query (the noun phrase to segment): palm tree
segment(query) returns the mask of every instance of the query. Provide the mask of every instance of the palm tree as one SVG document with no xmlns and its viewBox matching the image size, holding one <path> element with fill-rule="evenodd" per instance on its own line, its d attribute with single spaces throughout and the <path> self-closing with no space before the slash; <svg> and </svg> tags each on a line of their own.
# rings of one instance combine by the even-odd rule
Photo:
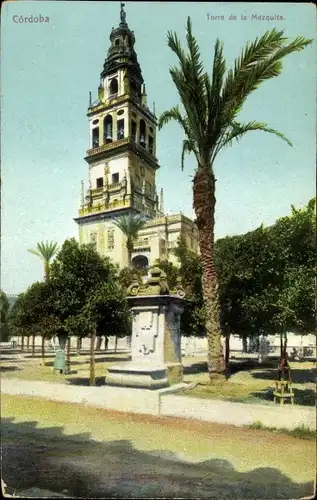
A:
<svg viewBox="0 0 317 500">
<path fill-rule="evenodd" d="M 216 180 L 213 167 L 216 157 L 221 150 L 237 141 L 250 131 L 261 131 L 273 133 L 291 145 L 290 141 L 281 133 L 264 123 L 253 121 L 243 124 L 237 121 L 237 117 L 249 95 L 263 82 L 279 75 L 282 69 L 282 59 L 289 54 L 304 49 L 311 41 L 300 36 L 288 44 L 283 32 L 273 29 L 251 43 L 247 43 L 231 69 L 226 74 L 226 63 L 223 53 L 223 43 L 217 39 L 215 43 L 212 76 L 208 75 L 204 70 L 197 42 L 192 33 L 191 19 L 187 19 L 186 39 L 189 53 L 185 53 L 176 33 L 168 32 L 167 39 L 168 45 L 178 58 L 179 66 L 170 68 L 170 74 L 178 92 L 185 113 L 176 106 L 162 114 L 159 119 L 159 129 L 173 119 L 179 123 L 185 134 L 182 149 L 181 166 L 183 170 L 185 153 L 194 153 L 197 163 L 193 181 L 193 199 L 203 270 L 203 287 L 206 310 L 206 327 L 208 342 L 208 367 L 211 380 L 217 374 L 224 374 L 224 365 L 221 344 L 221 332 L 219 316 L 219 307 L 218 286 L 214 260 L 214 231 L 216 198 L 215 193 Z"/>
<path fill-rule="evenodd" d="M 120 217 L 114 221 L 114 225 L 118 227 L 124 234 L 127 238 L 126 245 L 128 253 L 128 264 L 131 266 L 133 247 L 134 240 L 136 239 L 139 231 L 143 228 L 145 224 L 145 220 L 138 216 L 131 214 L 127 214 L 129 215 L 124 215 Z"/>
<path fill-rule="evenodd" d="M 37 243 L 37 249 L 28 249 L 29 252 L 35 255 L 36 255 L 42 259 L 44 263 L 44 276 L 46 280 L 49 279 L 50 271 L 50 262 L 54 255 L 57 253 L 58 249 L 58 244 L 55 242 L 50 242 L 42 243 L 44 242 L 41 242 Z"/>
</svg>

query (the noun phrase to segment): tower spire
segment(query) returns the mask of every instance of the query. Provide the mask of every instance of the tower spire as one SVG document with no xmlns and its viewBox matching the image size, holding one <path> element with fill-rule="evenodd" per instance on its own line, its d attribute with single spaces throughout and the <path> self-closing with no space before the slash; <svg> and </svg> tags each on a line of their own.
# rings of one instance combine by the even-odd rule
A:
<svg viewBox="0 0 317 500">
<path fill-rule="evenodd" d="M 120 3 L 120 22 L 121 20 L 120 24 L 127 24 L 126 21 L 126 12 L 124 10 L 125 3 L 121 2 Z"/>
</svg>

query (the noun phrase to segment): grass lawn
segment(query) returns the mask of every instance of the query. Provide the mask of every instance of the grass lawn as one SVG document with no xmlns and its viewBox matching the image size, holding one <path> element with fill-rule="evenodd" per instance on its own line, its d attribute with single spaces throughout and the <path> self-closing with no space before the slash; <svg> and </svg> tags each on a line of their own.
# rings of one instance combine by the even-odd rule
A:
<svg viewBox="0 0 317 500">
<path fill-rule="evenodd" d="M 239 402 L 266 404 L 273 404 L 273 389 L 277 374 L 277 360 L 270 360 L 266 365 L 257 365 L 252 359 L 239 362 L 231 361 L 231 376 L 227 381 L 210 384 L 206 360 L 202 357 L 183 357 L 182 361 L 184 366 L 184 382 L 198 384 L 193 388 L 178 394 L 209 399 L 221 399 Z M 52 352 L 47 354 L 45 366 L 42 365 L 41 355 L 38 351 L 34 358 L 29 354 L 24 353 L 21 359 L 14 359 L 3 354 L 1 366 L 1 375 L 6 378 L 16 378 L 26 380 L 40 380 L 61 383 L 71 383 L 77 385 L 89 385 L 89 354 L 71 354 L 71 374 L 62 376 L 58 371 L 53 375 L 54 356 Z M 312 362 L 292 362 L 290 365 L 296 404 L 308 406 L 315 406 L 316 388 L 316 365 Z M 96 385 L 103 385 L 109 366 L 129 360 L 129 353 L 95 352 L 95 363 Z"/>
<path fill-rule="evenodd" d="M 115 493 L 116 498 L 178 497 L 193 498 L 193 491 L 196 498 L 298 498 L 312 494 L 315 466 L 315 442 L 259 429 L 252 429 L 172 418 L 159 418 L 84 407 L 80 405 L 52 402 L 20 396 L 2 395 L 1 405 L 3 458 L 2 473 L 6 483 L 13 487 L 27 487 L 35 485 L 58 491 L 67 488 L 71 495 L 82 493 L 88 498 L 103 498 Z M 20 463 L 17 474 L 16 463 Z"/>
<path fill-rule="evenodd" d="M 89 373 L 90 369 L 89 354 L 71 355 L 71 373 L 67 375 L 60 374 L 58 371 L 53 374 L 53 370 L 55 355 L 52 353 L 47 354 L 45 358 L 45 364 L 43 367 L 41 356 L 37 351 L 36 357 L 32 357 L 31 354 L 24 354 L 22 360 L 13 360 L 9 361 L 4 359 L 1 363 L 1 368 L 2 376 L 6 378 L 16 378 L 26 380 L 40 380 L 59 383 L 66 383 L 70 382 L 80 384 L 87 385 L 89 380 Z M 108 354 L 103 352 L 95 354 L 95 373 L 97 379 L 104 378 L 107 372 L 107 367 L 129 359 L 129 355 L 125 353 L 114 353 Z"/>
<path fill-rule="evenodd" d="M 184 380 L 188 382 L 196 383 L 198 386 L 178 394 L 207 399 L 220 399 L 241 402 L 267 404 L 273 404 L 273 397 L 272 393 L 277 376 L 276 361 L 271 361 L 266 365 L 256 367 L 250 363 L 232 364 L 232 372 L 237 371 L 231 375 L 229 379 L 222 382 L 209 383 L 209 378 L 206 368 L 199 371 L 197 360 L 197 369 L 196 373 L 185 373 Z M 315 406 L 316 390 L 316 365 L 312 362 L 290 362 L 293 391 L 295 395 L 295 403 L 300 405 L 309 406 Z"/>
</svg>

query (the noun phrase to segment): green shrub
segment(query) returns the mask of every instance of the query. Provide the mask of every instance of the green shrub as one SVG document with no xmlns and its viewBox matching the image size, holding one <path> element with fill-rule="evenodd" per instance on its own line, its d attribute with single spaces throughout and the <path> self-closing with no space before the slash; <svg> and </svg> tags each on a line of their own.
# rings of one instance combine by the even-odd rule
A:
<svg viewBox="0 0 317 500">
<path fill-rule="evenodd" d="M 264 427 L 263 423 L 260 421 L 255 421 L 247 427 L 250 427 L 248 428 L 257 429 L 263 429 Z"/>
<path fill-rule="evenodd" d="M 256 421 L 246 427 L 253 429 L 260 429 L 278 433 L 286 434 L 303 439 L 316 439 L 316 431 L 311 429 L 307 427 L 303 424 L 293 429 L 270 427 L 265 427 L 261 421 Z"/>
</svg>

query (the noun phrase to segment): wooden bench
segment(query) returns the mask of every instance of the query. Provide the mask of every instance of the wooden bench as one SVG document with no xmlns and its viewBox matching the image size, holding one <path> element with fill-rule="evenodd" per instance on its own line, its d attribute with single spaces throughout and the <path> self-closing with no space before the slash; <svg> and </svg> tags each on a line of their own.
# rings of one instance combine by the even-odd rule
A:
<svg viewBox="0 0 317 500">
<path fill-rule="evenodd" d="M 275 389 L 273 393 L 274 397 L 274 403 L 276 403 L 278 399 L 280 403 L 282 405 L 283 405 L 285 400 L 289 399 L 291 404 L 294 404 L 294 394 L 292 388 L 292 382 L 289 380 L 278 380 L 276 381 L 275 382 Z"/>
</svg>

